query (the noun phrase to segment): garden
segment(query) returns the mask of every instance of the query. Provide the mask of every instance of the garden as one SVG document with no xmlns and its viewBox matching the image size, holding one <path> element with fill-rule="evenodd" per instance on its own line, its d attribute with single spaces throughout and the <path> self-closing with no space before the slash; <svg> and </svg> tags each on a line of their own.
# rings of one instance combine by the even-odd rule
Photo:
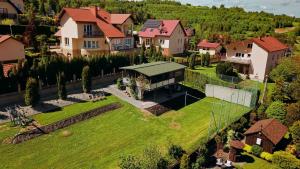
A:
<svg viewBox="0 0 300 169">
<path fill-rule="evenodd" d="M 0 168 L 30 168 L 34 166 L 41 168 L 64 168 L 68 165 L 68 168 L 97 168 L 101 167 L 112 168 L 116 168 L 119 164 L 121 156 L 130 154 L 137 155 L 142 153 L 143 149 L 151 145 L 155 145 L 161 148 L 163 154 L 166 154 L 168 147 L 172 144 L 181 145 L 185 151 L 192 153 L 199 145 L 201 140 L 207 138 L 210 119 L 210 114 L 212 107 L 212 103 L 217 102 L 236 107 L 236 111 L 232 116 L 232 120 L 237 119 L 249 111 L 247 108 L 211 98 L 205 98 L 177 111 L 170 111 L 158 117 L 152 115 L 141 111 L 129 104 L 118 99 L 114 96 L 108 96 L 106 100 L 93 103 L 88 102 L 84 103 L 80 103 L 68 106 L 59 111 L 48 113 L 44 113 L 32 117 L 42 124 L 48 124 L 96 107 L 118 101 L 124 105 L 121 109 L 113 111 L 83 122 L 78 123 L 68 127 L 23 143 L 14 145 L 5 143 L 6 138 L 12 136 L 21 129 L 17 127 L 11 127 L 8 123 L 0 126 L 0 138 L 1 142 L 0 149 L 1 154 L 5 154 L 0 160 Z"/>
</svg>

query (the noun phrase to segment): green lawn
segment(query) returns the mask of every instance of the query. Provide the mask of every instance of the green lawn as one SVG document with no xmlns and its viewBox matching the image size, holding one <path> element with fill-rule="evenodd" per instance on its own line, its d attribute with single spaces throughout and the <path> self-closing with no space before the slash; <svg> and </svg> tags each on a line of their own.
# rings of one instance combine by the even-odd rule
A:
<svg viewBox="0 0 300 169">
<path fill-rule="evenodd" d="M 263 168 L 268 169 L 277 169 L 277 167 L 271 163 L 259 158 L 247 153 L 243 154 L 247 157 L 248 161 L 247 163 L 241 164 L 236 165 L 236 167 L 244 169 L 265 169 Z"/>
<path fill-rule="evenodd" d="M 216 99 L 210 98 L 206 98 L 177 111 L 172 111 L 158 117 L 152 115 L 141 111 L 129 104 L 118 100 L 115 96 L 111 96 L 105 101 L 94 103 L 85 103 L 75 104 L 66 108 L 61 111 L 48 114 L 43 114 L 33 117 L 39 120 L 44 124 L 78 113 L 81 111 L 89 109 L 94 106 L 100 106 L 106 103 L 120 101 L 124 106 L 120 109 L 109 112 L 89 120 L 78 123 L 58 131 L 31 140 L 20 144 L 14 145 L 0 144 L 0 168 L 19 169 L 30 169 L 34 168 L 45 169 L 53 168 L 58 169 L 67 169 L 82 168 L 87 169 L 92 167 L 97 168 L 116 168 L 121 155 L 130 154 L 138 154 L 142 152 L 145 147 L 155 144 L 159 146 L 165 154 L 166 148 L 171 143 L 182 145 L 189 153 L 198 146 L 200 139 L 207 137 L 210 118 L 210 114 L 213 102 L 220 103 L 235 110 L 236 111 L 224 111 L 221 113 L 231 112 L 231 120 L 238 118 L 250 110 L 249 109 Z M 0 126 L 0 140 L 17 133 L 17 129 L 12 129 L 4 125 Z M 61 133 L 68 130 L 73 135 L 65 136 Z M 215 112 L 225 107 L 216 106 Z"/>
</svg>

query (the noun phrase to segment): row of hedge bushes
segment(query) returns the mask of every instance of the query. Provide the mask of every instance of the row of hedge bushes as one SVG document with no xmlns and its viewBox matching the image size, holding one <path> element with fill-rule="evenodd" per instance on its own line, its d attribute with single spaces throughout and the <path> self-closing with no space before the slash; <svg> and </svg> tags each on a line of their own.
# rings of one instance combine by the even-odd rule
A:
<svg viewBox="0 0 300 169">
<path fill-rule="evenodd" d="M 27 25 L 0 25 L 0 30 L 1 34 L 11 34 L 11 32 L 15 35 L 23 35 L 26 29 Z M 58 29 L 54 26 L 36 26 L 36 33 L 39 34 L 44 34 L 48 36 L 50 36 L 54 34 L 57 30 Z"/>
<path fill-rule="evenodd" d="M 33 59 L 29 58 L 23 61 L 18 61 L 20 62 L 8 72 L 8 77 L 0 80 L 0 93 L 5 93 L 15 91 L 18 89 L 18 84 L 20 84 L 21 89 L 24 89 L 28 77 L 33 77 L 33 78 L 41 80 L 43 86 L 52 85 L 56 84 L 57 78 L 57 74 L 60 72 L 64 72 L 66 82 L 69 82 L 73 80 L 77 80 L 81 79 L 81 75 L 83 67 L 87 65 L 90 67 L 91 75 L 95 77 L 103 75 L 108 74 L 115 72 L 116 73 L 120 71 L 119 68 L 121 67 L 139 63 L 137 55 L 116 54 L 118 55 L 107 55 L 88 57 L 77 57 L 71 60 L 64 57 L 60 57 L 52 56 Z"/>
</svg>

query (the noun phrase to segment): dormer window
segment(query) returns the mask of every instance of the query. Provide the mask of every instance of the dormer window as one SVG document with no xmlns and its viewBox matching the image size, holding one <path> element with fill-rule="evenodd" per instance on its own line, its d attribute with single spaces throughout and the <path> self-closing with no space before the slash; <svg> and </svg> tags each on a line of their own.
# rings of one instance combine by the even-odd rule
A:
<svg viewBox="0 0 300 169">
<path fill-rule="evenodd" d="M 253 44 L 248 44 L 247 48 L 252 49 Z"/>
</svg>

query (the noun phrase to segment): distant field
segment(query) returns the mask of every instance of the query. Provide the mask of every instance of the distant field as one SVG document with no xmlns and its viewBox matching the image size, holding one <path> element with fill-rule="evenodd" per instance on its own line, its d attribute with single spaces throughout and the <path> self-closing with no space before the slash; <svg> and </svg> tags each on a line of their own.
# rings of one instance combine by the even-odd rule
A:
<svg viewBox="0 0 300 169">
<path fill-rule="evenodd" d="M 189 153 L 198 146 L 200 140 L 207 137 L 211 111 L 214 106 L 214 111 L 224 114 L 230 112 L 230 119 L 235 120 L 250 110 L 248 108 L 211 98 L 205 98 L 177 111 L 172 111 L 157 117 L 147 113 L 143 112 L 129 104 L 121 101 L 114 96 L 110 96 L 105 102 L 112 102 L 119 101 L 125 106 L 120 109 L 115 110 L 86 121 L 81 122 L 50 134 L 39 137 L 17 145 L 0 144 L 0 168 L 19 169 L 30 169 L 34 168 L 45 169 L 53 168 L 57 169 L 92 168 L 117 168 L 120 155 L 129 154 L 139 154 L 146 147 L 154 144 L 160 146 L 163 152 L 166 152 L 167 147 L 172 143 L 182 145 Z M 89 103 L 80 103 L 68 107 L 60 111 L 48 114 L 42 114 L 34 117 L 38 120 L 46 124 L 67 116 L 78 113 L 80 109 L 91 107 L 93 104 Z M 6 125 L 0 125 L 0 141 L 9 136 L 13 136 L 18 130 L 18 128 L 12 129 Z M 236 111 L 220 111 L 224 106 Z M 62 131 L 68 131 L 72 134 L 69 136 L 63 136 Z M 223 104 L 223 106 L 216 106 L 211 104 L 214 103 Z M 101 101 L 94 104 L 101 106 Z M 58 116 L 54 118 L 55 114 Z"/>
</svg>

